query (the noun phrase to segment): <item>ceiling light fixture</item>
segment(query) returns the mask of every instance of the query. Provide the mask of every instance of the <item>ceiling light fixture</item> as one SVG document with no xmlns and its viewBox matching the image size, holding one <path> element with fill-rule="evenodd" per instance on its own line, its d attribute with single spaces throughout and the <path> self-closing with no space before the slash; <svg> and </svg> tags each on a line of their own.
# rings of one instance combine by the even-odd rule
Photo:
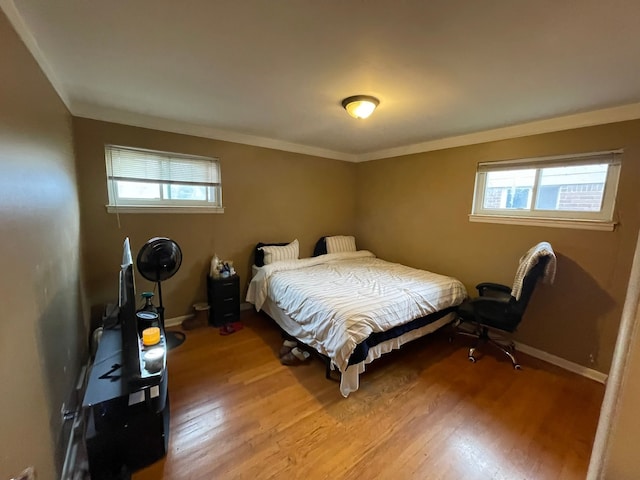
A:
<svg viewBox="0 0 640 480">
<path fill-rule="evenodd" d="M 379 100 L 373 96 L 361 95 L 357 95 L 346 98 L 342 101 L 342 105 L 345 109 L 352 117 L 361 119 L 368 118 L 379 104 Z"/>
</svg>

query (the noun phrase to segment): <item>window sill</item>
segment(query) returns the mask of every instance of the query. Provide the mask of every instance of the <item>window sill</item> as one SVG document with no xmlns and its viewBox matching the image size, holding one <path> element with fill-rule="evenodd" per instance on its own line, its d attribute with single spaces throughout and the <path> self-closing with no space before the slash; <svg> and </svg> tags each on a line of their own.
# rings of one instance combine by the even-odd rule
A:
<svg viewBox="0 0 640 480">
<path fill-rule="evenodd" d="M 582 229 L 604 231 L 613 231 L 617 222 L 611 222 L 591 220 L 561 219 L 540 218 L 530 217 L 515 217 L 495 215 L 485 215 L 469 214 L 469 222 L 488 223 L 514 225 L 540 226 L 545 227 L 575 229 Z"/>
<path fill-rule="evenodd" d="M 204 206 L 182 206 L 160 205 L 129 206 L 115 205 L 106 205 L 107 212 L 110 213 L 126 214 L 131 213 L 182 213 L 195 214 L 224 213 L 224 207 Z"/>
</svg>

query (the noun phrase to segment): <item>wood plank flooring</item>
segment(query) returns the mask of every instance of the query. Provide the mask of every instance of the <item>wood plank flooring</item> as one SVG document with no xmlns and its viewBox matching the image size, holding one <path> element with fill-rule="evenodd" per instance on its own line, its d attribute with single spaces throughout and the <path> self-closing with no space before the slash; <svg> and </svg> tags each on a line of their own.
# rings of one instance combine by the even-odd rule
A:
<svg viewBox="0 0 640 480">
<path fill-rule="evenodd" d="M 169 451 L 166 458 L 134 474 L 133 480 L 194 479 L 403 479 L 585 479 L 586 472 L 604 390 L 604 386 L 522 354 L 518 355 L 524 370 L 515 372 L 508 362 L 488 347 L 486 354 L 474 365 L 466 360 L 467 339 L 460 337 L 450 344 L 445 330 L 415 341 L 369 365 L 361 378 L 360 389 L 345 399 L 339 394 L 338 383 L 324 379 L 324 365 L 317 357 L 297 368 L 282 366 L 277 359 L 282 337 L 270 318 L 254 312 L 243 312 L 244 329 L 228 336 L 220 336 L 217 329 L 206 327 L 187 332 L 187 342 L 169 353 L 169 385 L 171 401 L 171 425 Z"/>
</svg>

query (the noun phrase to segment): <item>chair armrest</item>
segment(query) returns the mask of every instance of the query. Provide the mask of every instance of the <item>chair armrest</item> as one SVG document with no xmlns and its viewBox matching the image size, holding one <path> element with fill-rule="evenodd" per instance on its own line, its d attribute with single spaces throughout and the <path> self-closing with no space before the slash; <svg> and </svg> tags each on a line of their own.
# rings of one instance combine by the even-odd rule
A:
<svg viewBox="0 0 640 480">
<path fill-rule="evenodd" d="M 497 297 L 477 297 L 472 299 L 467 302 L 474 306 L 481 305 L 481 306 L 488 305 L 509 305 L 508 299 Z"/>
<path fill-rule="evenodd" d="M 468 302 L 465 310 L 472 313 L 476 321 L 481 322 L 481 318 L 498 319 L 504 318 L 507 315 L 509 307 L 509 300 L 504 295 L 502 298 L 488 296 L 490 297 L 476 297 Z"/>
<path fill-rule="evenodd" d="M 495 283 L 485 282 L 477 285 L 476 286 L 480 296 L 484 296 L 487 292 L 491 293 L 506 294 L 510 297 L 512 288 L 505 285 Z"/>
</svg>

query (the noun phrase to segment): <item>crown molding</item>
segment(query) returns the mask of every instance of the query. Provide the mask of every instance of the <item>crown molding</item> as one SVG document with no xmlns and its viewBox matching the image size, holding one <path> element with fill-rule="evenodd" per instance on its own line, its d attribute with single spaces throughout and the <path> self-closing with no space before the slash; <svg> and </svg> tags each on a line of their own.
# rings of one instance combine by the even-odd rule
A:
<svg viewBox="0 0 640 480">
<path fill-rule="evenodd" d="M 74 103 L 71 110 L 73 116 L 121 124 L 137 127 L 146 128 L 187 135 L 277 150 L 325 158 L 351 162 L 357 161 L 354 155 L 322 148 L 292 143 L 269 138 L 239 133 L 190 123 L 103 107 L 87 104 Z"/>
<path fill-rule="evenodd" d="M 15 5 L 14 0 L 0 0 L 0 7 L 25 45 L 56 92 L 69 111 L 71 111 L 70 106 L 70 100 L 61 83 L 56 75 L 54 70 L 47 61 L 35 38 L 27 26 Z"/>
<path fill-rule="evenodd" d="M 631 104 L 525 123 L 494 129 L 438 139 L 394 148 L 379 150 L 361 154 L 353 154 L 241 133 L 136 113 L 90 104 L 72 102 L 27 26 L 15 5 L 14 0 L 0 0 L 0 6 L 18 34 L 27 47 L 56 92 L 72 115 L 92 119 L 195 136 L 314 156 L 356 163 L 433 151 L 566 130 L 631 120 L 640 119 L 640 103 Z"/>
<path fill-rule="evenodd" d="M 188 123 L 87 104 L 74 104 L 71 110 L 73 115 L 80 117 L 201 137 L 302 154 L 356 163 L 421 153 L 515 138 L 631 120 L 640 119 L 640 102 L 627 105 L 536 121 L 495 129 L 439 139 L 410 145 L 360 154 L 352 154 L 234 132 Z"/>
<path fill-rule="evenodd" d="M 632 120 L 640 119 L 640 103 L 625 105 L 531 122 L 505 127 L 435 140 L 358 155 L 354 161 L 361 162 L 395 157 L 464 146 L 540 134 Z"/>
</svg>

